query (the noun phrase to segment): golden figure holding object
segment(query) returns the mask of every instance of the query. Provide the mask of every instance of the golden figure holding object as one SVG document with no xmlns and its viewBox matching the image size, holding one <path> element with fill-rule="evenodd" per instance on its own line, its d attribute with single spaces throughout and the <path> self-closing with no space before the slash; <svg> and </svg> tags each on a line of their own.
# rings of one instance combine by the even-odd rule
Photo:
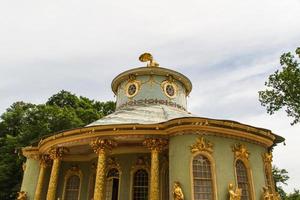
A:
<svg viewBox="0 0 300 200">
<path fill-rule="evenodd" d="M 228 187 L 229 196 L 229 200 L 241 200 L 242 189 L 238 188 L 235 189 L 235 191 L 232 183 L 230 183 Z"/>
<path fill-rule="evenodd" d="M 179 182 L 177 180 L 175 183 L 174 181 L 173 192 L 173 199 L 176 200 L 184 200 L 184 195 L 181 187 Z"/>
<path fill-rule="evenodd" d="M 158 67 L 159 65 L 158 63 L 153 60 L 153 56 L 149 53 L 142 53 L 144 54 L 140 55 L 139 60 L 142 62 L 148 62 L 147 65 L 147 67 Z"/>
</svg>

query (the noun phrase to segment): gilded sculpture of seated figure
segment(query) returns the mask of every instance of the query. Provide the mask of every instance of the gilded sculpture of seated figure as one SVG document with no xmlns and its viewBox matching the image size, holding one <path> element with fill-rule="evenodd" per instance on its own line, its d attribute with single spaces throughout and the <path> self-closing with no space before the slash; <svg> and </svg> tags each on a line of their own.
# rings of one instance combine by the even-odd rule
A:
<svg viewBox="0 0 300 200">
<path fill-rule="evenodd" d="M 184 197 L 183 192 L 181 188 L 180 184 L 177 180 L 175 183 L 174 181 L 173 192 L 173 199 L 176 200 L 184 200 Z"/>
<path fill-rule="evenodd" d="M 230 183 L 228 187 L 229 196 L 229 200 L 241 200 L 242 189 L 238 188 L 235 189 L 235 191 L 232 183 Z"/>
</svg>

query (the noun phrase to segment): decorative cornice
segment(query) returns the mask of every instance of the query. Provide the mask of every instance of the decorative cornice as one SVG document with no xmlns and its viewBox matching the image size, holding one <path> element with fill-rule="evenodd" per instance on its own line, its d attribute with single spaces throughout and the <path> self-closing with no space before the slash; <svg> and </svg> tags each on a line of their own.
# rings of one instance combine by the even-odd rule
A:
<svg viewBox="0 0 300 200">
<path fill-rule="evenodd" d="M 179 109 L 185 111 L 186 111 L 185 107 L 184 106 L 179 104 L 175 102 L 162 99 L 141 99 L 135 100 L 136 99 L 125 102 L 117 107 L 117 110 L 119 110 L 128 106 L 133 106 L 150 105 L 164 105 Z"/>
<path fill-rule="evenodd" d="M 117 94 L 117 90 L 119 86 L 122 82 L 126 81 L 131 74 L 133 74 L 137 76 L 147 75 L 151 76 L 149 75 L 167 76 L 165 77 L 171 76 L 176 80 L 182 83 L 184 86 L 186 90 L 186 93 L 188 96 L 192 89 L 192 84 L 188 78 L 182 74 L 173 70 L 160 67 L 161 68 L 155 67 L 156 68 L 150 67 L 141 67 L 139 68 L 135 68 L 124 72 L 120 74 L 116 77 L 114 79 L 112 82 L 111 86 L 114 93 Z"/>
<path fill-rule="evenodd" d="M 54 160 L 58 159 L 61 160 L 64 154 L 70 151 L 69 150 L 69 149 L 65 147 L 53 147 L 55 148 L 51 148 L 48 153 L 51 159 Z"/>
<path fill-rule="evenodd" d="M 105 150 L 111 151 L 113 147 L 116 147 L 117 145 L 117 143 L 115 141 L 108 139 L 97 138 L 97 139 L 91 142 L 90 145 L 95 153 L 97 154 L 101 151 L 107 151 Z"/>
<path fill-rule="evenodd" d="M 260 145 L 264 147 L 269 147 L 279 140 L 276 135 L 271 133 L 269 130 L 253 127 L 235 122 L 229 121 L 195 117 L 175 119 L 159 124 L 136 124 L 132 125 L 128 124 L 116 124 L 95 126 L 65 131 L 41 140 L 38 146 L 41 153 L 47 153 L 48 149 L 54 146 L 72 146 L 72 143 L 76 144 L 84 142 L 88 143 L 96 137 L 110 137 L 123 136 L 129 137 L 149 135 L 163 135 L 167 137 L 171 137 L 178 134 L 202 134 L 204 131 L 208 135 L 214 135 L 228 138 L 239 139 L 248 142 Z"/>
<path fill-rule="evenodd" d="M 207 140 L 204 139 L 204 137 L 199 137 L 198 139 L 197 137 L 196 143 L 190 146 L 191 151 L 192 153 L 203 152 L 213 153 L 213 144 Z"/>
<path fill-rule="evenodd" d="M 168 148 L 168 140 L 163 138 L 149 138 L 147 139 L 143 142 L 143 145 L 147 146 L 146 147 L 152 151 L 153 150 L 161 152 L 162 151 Z"/>
<path fill-rule="evenodd" d="M 237 159 L 248 160 L 249 158 L 249 156 L 250 154 L 245 145 L 241 144 L 235 144 L 232 148 L 232 150 L 234 153 L 235 158 Z"/>
</svg>

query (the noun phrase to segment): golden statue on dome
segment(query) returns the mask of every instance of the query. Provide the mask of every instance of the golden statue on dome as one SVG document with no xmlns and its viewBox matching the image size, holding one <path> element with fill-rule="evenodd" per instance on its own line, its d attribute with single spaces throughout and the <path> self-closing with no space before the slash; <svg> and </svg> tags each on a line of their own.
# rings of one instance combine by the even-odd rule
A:
<svg viewBox="0 0 300 200">
<path fill-rule="evenodd" d="M 148 62 L 147 65 L 147 67 L 157 67 L 160 65 L 155 61 L 153 60 L 153 56 L 149 53 L 143 53 L 143 54 L 139 56 L 139 60 L 142 62 Z"/>
</svg>

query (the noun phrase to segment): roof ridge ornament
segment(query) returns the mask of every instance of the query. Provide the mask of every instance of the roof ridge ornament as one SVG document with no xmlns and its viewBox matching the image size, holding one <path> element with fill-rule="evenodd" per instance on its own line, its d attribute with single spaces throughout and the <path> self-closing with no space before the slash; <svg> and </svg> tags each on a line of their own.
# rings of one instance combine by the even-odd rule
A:
<svg viewBox="0 0 300 200">
<path fill-rule="evenodd" d="M 157 67 L 160 65 L 155 61 L 153 60 L 153 56 L 149 53 L 146 52 L 139 56 L 139 60 L 142 62 L 148 62 L 147 65 L 147 67 Z"/>
</svg>

